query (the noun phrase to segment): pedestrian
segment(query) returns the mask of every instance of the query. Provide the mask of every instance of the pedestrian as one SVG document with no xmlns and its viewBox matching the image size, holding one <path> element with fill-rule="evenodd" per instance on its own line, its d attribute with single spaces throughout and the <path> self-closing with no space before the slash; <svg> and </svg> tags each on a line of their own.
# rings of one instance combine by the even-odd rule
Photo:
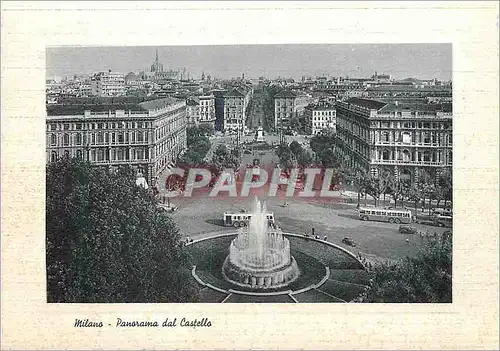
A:
<svg viewBox="0 0 500 351">
<path fill-rule="evenodd" d="M 315 229 L 313 226 L 311 230 L 312 237 L 316 236 L 315 235 Z"/>
<path fill-rule="evenodd" d="M 409 239 L 407 238 L 406 237 L 406 242 L 409 243 Z"/>
<path fill-rule="evenodd" d="M 324 241 L 328 241 L 328 238 L 326 234 L 323 238 Z"/>
</svg>

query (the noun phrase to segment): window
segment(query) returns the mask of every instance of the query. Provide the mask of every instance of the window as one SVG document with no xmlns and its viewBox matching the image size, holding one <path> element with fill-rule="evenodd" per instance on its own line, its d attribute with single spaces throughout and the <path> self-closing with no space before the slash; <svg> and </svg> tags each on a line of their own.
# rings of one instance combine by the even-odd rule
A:
<svg viewBox="0 0 500 351">
<path fill-rule="evenodd" d="M 63 125 L 63 129 L 65 130 L 69 130 L 70 129 L 70 125 L 67 123 Z"/>
<path fill-rule="evenodd" d="M 97 161 L 103 161 L 104 159 L 104 151 L 103 149 L 99 149 L 97 153 Z"/>
<path fill-rule="evenodd" d="M 430 161 L 430 153 L 429 151 L 425 151 L 423 154 L 423 161 L 428 162 Z"/>
<path fill-rule="evenodd" d="M 124 141 L 124 135 L 123 133 L 119 133 L 118 136 L 118 143 L 123 143 Z"/>
<path fill-rule="evenodd" d="M 57 130 L 57 124 L 50 124 L 50 130 L 52 131 Z"/>
<path fill-rule="evenodd" d="M 81 145 L 82 143 L 82 137 L 81 133 L 77 133 L 75 137 L 76 141 L 76 145 Z"/>
<path fill-rule="evenodd" d="M 65 158 L 69 158 L 70 156 L 70 154 L 68 150 L 65 150 L 64 152 L 64 156 Z"/>
<path fill-rule="evenodd" d="M 430 136 L 429 132 L 424 132 L 423 138 L 423 142 L 427 144 L 430 143 Z"/>
<path fill-rule="evenodd" d="M 77 150 L 76 153 L 76 157 L 80 159 L 82 158 L 82 151 L 81 150 Z"/>
<path fill-rule="evenodd" d="M 123 149 L 119 148 L 117 151 L 117 154 L 118 160 L 123 160 L 124 158 L 124 154 Z"/>
<path fill-rule="evenodd" d="M 51 154 L 51 162 L 55 162 L 57 159 L 57 153 L 54 151 L 52 151 Z"/>
<path fill-rule="evenodd" d="M 385 160 L 389 160 L 390 156 L 390 154 L 388 150 L 383 150 L 382 155 L 382 159 Z"/>
<path fill-rule="evenodd" d="M 77 131 L 78 130 L 81 130 L 82 128 L 82 124 L 81 123 L 77 123 L 75 127 Z"/>
<path fill-rule="evenodd" d="M 51 134 L 50 139 L 50 143 L 53 147 L 54 146 L 57 144 L 57 140 L 56 135 L 52 134 Z"/>
<path fill-rule="evenodd" d="M 64 146 L 68 146 L 69 144 L 69 136 L 68 134 L 64 134 L 63 139 L 63 144 Z"/>
<path fill-rule="evenodd" d="M 389 142 L 390 138 L 389 140 L 389 133 L 387 132 L 382 132 L 382 141 L 385 142 Z"/>
</svg>

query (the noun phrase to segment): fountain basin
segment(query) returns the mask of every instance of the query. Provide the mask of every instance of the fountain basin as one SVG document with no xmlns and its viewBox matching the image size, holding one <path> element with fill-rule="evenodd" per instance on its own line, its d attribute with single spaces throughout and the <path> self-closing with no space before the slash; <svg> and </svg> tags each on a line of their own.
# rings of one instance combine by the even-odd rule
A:
<svg viewBox="0 0 500 351">
<path fill-rule="evenodd" d="M 300 273 L 296 260 L 292 256 L 288 265 L 281 265 L 275 268 L 265 269 L 267 270 L 248 268 L 233 264 L 228 256 L 224 262 L 222 272 L 225 279 L 233 284 L 244 288 L 257 289 L 273 289 L 285 287 L 296 280 Z"/>
</svg>

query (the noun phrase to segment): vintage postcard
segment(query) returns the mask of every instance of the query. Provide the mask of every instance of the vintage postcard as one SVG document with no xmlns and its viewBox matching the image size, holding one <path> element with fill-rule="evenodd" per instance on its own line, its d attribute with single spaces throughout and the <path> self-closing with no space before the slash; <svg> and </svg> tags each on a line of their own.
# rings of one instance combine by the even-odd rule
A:
<svg viewBox="0 0 500 351">
<path fill-rule="evenodd" d="M 498 348 L 498 4 L 492 2 L 366 3 L 362 2 L 274 3 L 245 2 L 235 3 L 55 3 L 11 2 L 2 7 L 2 349 L 255 349 L 399 349 Z"/>
</svg>

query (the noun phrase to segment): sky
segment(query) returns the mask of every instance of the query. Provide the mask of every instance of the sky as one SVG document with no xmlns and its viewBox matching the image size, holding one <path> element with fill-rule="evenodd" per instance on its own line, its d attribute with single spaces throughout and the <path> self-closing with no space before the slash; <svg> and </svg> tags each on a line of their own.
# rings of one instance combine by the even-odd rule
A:
<svg viewBox="0 0 500 351">
<path fill-rule="evenodd" d="M 165 70 L 170 69 L 176 70 L 185 68 L 192 78 L 200 78 L 202 73 L 223 79 L 235 77 L 239 77 L 244 73 L 246 78 L 257 78 L 262 75 L 269 78 L 284 77 L 299 78 L 303 76 L 346 76 L 359 78 L 369 77 L 375 73 L 392 75 L 395 79 L 413 78 L 448 80 L 452 80 L 452 44 L 292 44 L 287 45 L 223 45 L 198 46 L 100 47 L 48 47 L 46 53 L 47 78 L 69 76 L 76 74 L 88 74 L 110 70 L 123 73 L 146 71 L 154 61 L 157 48 L 160 60 Z"/>
</svg>

